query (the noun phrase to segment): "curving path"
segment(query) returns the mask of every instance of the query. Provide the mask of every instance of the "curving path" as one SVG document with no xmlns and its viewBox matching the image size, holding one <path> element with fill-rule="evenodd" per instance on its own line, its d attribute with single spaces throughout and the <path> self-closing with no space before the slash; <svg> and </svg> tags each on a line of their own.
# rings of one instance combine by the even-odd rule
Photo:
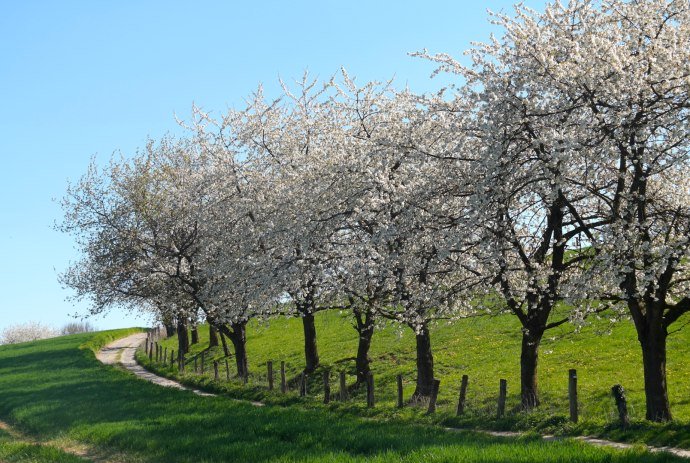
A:
<svg viewBox="0 0 690 463">
<path fill-rule="evenodd" d="M 146 341 L 146 333 L 137 333 L 115 341 L 102 348 L 96 355 L 97 359 L 106 364 L 112 365 L 119 364 L 139 377 L 158 385 L 191 391 L 202 396 L 216 396 L 216 395 L 192 388 L 187 387 L 177 382 L 154 374 L 145 369 L 136 362 L 135 355 L 136 349 Z M 612 447 L 623 450 L 633 448 L 633 444 L 622 443 L 585 436 L 571 437 L 596 446 Z M 682 458 L 690 459 L 690 450 L 671 447 L 658 447 L 646 446 L 650 452 L 666 452 Z M 498 437 L 518 437 L 523 434 L 519 432 L 500 432 L 480 430 L 473 430 Z M 541 437 L 547 441 L 562 439 L 561 437 L 545 435 Z M 256 406 L 264 406 L 262 402 L 251 402 L 238 399 L 229 399 L 242 402 L 248 402 Z M 447 431 L 456 432 L 462 430 L 455 428 L 442 428 Z"/>
<path fill-rule="evenodd" d="M 151 373 L 136 362 L 135 357 L 136 350 L 146 341 L 146 333 L 137 333 L 132 335 L 119 339 L 106 345 L 96 354 L 96 358 L 103 363 L 109 365 L 121 364 L 126 369 L 135 374 L 136 376 L 158 385 L 165 387 L 170 387 L 185 390 L 189 390 L 201 396 L 215 396 L 215 394 L 208 393 L 203 391 L 185 386 L 178 382 Z"/>
</svg>

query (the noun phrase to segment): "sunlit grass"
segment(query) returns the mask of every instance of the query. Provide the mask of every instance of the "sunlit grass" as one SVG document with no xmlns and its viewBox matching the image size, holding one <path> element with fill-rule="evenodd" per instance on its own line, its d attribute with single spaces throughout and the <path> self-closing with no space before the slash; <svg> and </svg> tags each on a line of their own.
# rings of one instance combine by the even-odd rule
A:
<svg viewBox="0 0 690 463">
<path fill-rule="evenodd" d="M 515 439 L 495 438 L 471 432 L 446 432 L 435 426 L 412 425 L 401 420 L 363 420 L 346 409 L 299 405 L 258 407 L 220 397 L 201 397 L 186 391 L 164 388 L 138 379 L 116 367 L 104 366 L 98 363 L 90 350 L 78 348 L 95 335 L 84 334 L 0 348 L 0 417 L 24 432 L 44 440 L 59 439 L 81 442 L 101 452 L 127 456 L 125 461 L 178 462 L 269 462 L 278 461 L 351 462 L 378 461 L 432 462 L 445 461 L 499 462 L 648 462 L 677 461 L 669 456 L 647 454 L 641 450 L 623 452 L 593 447 L 573 441 L 545 442 L 535 438 Z"/>
<path fill-rule="evenodd" d="M 436 375 L 441 381 L 437 415 L 433 420 L 456 426 L 501 429 L 535 430 L 546 433 L 602 435 L 624 440 L 690 447 L 690 370 L 690 330 L 675 332 L 668 339 L 668 374 L 670 398 L 676 422 L 664 426 L 644 422 L 645 411 L 641 353 L 633 326 L 626 320 L 612 325 L 608 319 L 593 320 L 578 333 L 569 323 L 547 332 L 541 346 L 539 375 L 542 405 L 538 411 L 527 414 L 519 410 L 519 358 L 521 334 L 517 321 L 511 316 L 482 316 L 447 324 L 440 324 L 431 329 Z M 251 323 L 248 329 L 248 352 L 251 376 L 247 387 L 237 380 L 225 382 L 225 362 L 221 362 L 221 382 L 211 382 L 211 361 L 206 362 L 207 377 L 200 377 L 192 373 L 193 358 L 208 348 L 208 330 L 206 326 L 199 327 L 201 342 L 193 346 L 184 382 L 208 387 L 238 397 L 281 403 L 300 401 L 294 393 L 287 397 L 267 391 L 266 362 L 272 361 L 277 388 L 280 361 L 286 361 L 287 374 L 294 392 L 299 373 L 304 366 L 301 323 L 299 319 L 277 319 L 267 324 Z M 390 326 L 375 332 L 371 348 L 372 368 L 375 377 L 377 410 L 366 410 L 364 391 L 359 391 L 349 403 L 333 407 L 367 415 L 431 421 L 421 411 L 396 410 L 396 375 L 403 374 L 406 398 L 410 396 L 414 388 L 415 372 L 415 349 L 413 331 Z M 331 370 L 331 390 L 337 394 L 337 373 L 342 370 L 347 371 L 349 385 L 354 382 L 354 356 L 356 351 L 357 335 L 346 316 L 335 313 L 321 313 L 316 316 L 318 343 L 323 368 L 310 378 L 311 400 L 302 406 L 311 406 L 322 399 L 322 370 Z M 613 384 L 622 384 L 626 390 L 633 427 L 624 432 L 616 425 L 617 414 L 610 391 Z M 568 421 L 568 371 L 571 367 L 577 369 L 578 375 L 581 422 L 577 427 Z M 508 379 L 508 417 L 499 421 L 494 418 L 500 378 Z M 466 415 L 460 419 L 454 416 L 462 374 L 470 376 Z M 154 369 L 166 375 L 177 376 L 176 369 L 159 366 Z M 207 359 L 223 357 L 221 348 L 206 353 Z M 162 342 L 169 350 L 177 348 L 175 337 Z M 230 358 L 231 372 L 235 368 Z"/>
</svg>

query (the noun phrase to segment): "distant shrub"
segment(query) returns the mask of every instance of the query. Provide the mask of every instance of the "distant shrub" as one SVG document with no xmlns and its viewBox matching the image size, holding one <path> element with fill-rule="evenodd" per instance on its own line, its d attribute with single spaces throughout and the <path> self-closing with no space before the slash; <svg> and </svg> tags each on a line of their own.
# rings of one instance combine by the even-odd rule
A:
<svg viewBox="0 0 690 463">
<path fill-rule="evenodd" d="M 24 323 L 8 326 L 0 332 L 0 344 L 12 344 L 49 338 L 57 336 L 59 333 L 53 328 L 49 326 L 41 324 L 40 322 L 31 321 Z"/>
<path fill-rule="evenodd" d="M 70 322 L 63 326 L 60 332 L 61 335 L 68 335 L 82 333 L 92 332 L 96 331 L 95 327 L 88 322 Z"/>
</svg>

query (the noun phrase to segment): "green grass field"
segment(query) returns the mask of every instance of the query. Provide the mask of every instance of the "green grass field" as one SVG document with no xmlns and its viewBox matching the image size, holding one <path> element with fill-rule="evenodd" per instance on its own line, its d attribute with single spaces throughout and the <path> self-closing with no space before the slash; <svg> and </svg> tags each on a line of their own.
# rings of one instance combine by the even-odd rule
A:
<svg viewBox="0 0 690 463">
<path fill-rule="evenodd" d="M 436 426 L 410 424 L 402 420 L 363 419 L 344 409 L 301 405 L 256 407 L 224 397 L 201 397 L 189 392 L 160 387 L 136 378 L 119 368 L 101 365 L 91 351 L 108 341 L 132 330 L 98 334 L 86 334 L 0 347 L 0 418 L 30 437 L 45 442 L 63 442 L 84 445 L 107 460 L 133 462 L 287 462 L 291 461 L 340 462 L 374 461 L 435 462 L 463 461 L 480 462 L 660 462 L 681 461 L 667 455 L 649 454 L 639 449 L 623 452 L 595 447 L 572 441 L 545 442 L 538 438 L 502 439 L 466 431 L 448 432 Z M 1 461 L 44 461 L 37 457 L 8 457 L 3 454 Z M 14 445 L 11 441 L 0 444 L 3 452 Z M 81 461 L 59 456 L 50 461 Z M 324 358 L 329 355 L 323 338 Z M 320 324 L 337 322 L 324 318 Z"/>
<path fill-rule="evenodd" d="M 13 436 L 5 430 L 0 429 L 0 461 L 10 463 L 10 462 L 25 463 L 81 463 L 89 461 L 68 453 L 60 449 L 50 445 L 41 445 L 18 438 Z"/>
<path fill-rule="evenodd" d="M 530 413 L 519 412 L 519 353 L 521 336 L 517 321 L 511 316 L 484 316 L 436 326 L 431 333 L 437 379 L 441 380 L 437 415 L 432 418 L 425 417 L 422 410 L 395 409 L 396 374 L 404 374 L 406 396 L 412 395 L 415 377 L 415 349 L 413 332 L 390 326 L 375 333 L 371 353 L 377 400 L 376 410 L 366 410 L 363 390 L 348 405 L 336 404 L 331 407 L 361 415 L 431 422 L 460 427 L 529 430 L 545 433 L 598 435 L 620 440 L 690 448 L 690 334 L 690 329 L 673 333 L 669 338 L 668 378 L 671 402 L 676 421 L 663 426 L 643 421 L 645 415 L 641 353 L 631 322 L 625 321 L 614 324 L 604 318 L 593 322 L 577 333 L 569 323 L 546 333 L 540 352 L 540 387 L 543 404 L 538 411 Z M 281 360 L 286 362 L 288 374 L 296 390 L 296 379 L 304 365 L 301 323 L 298 319 L 278 319 L 266 324 L 252 323 L 248 329 L 248 351 L 251 375 L 247 387 L 239 381 L 214 383 L 211 379 L 211 367 L 207 362 L 207 375 L 203 377 L 188 372 L 180 379 L 190 384 L 200 385 L 237 397 L 287 404 L 299 401 L 294 392 L 287 397 L 267 391 L 266 362 L 272 359 L 276 373 Z M 348 371 L 350 384 L 354 382 L 354 360 L 357 338 L 346 317 L 333 312 L 318 314 L 316 318 L 319 348 L 323 367 L 332 371 L 332 390 L 337 391 L 337 371 Z M 626 431 L 616 425 L 617 415 L 610 391 L 613 384 L 621 384 L 626 388 L 633 425 Z M 581 423 L 576 426 L 568 421 L 568 371 L 576 367 L 578 374 Z M 508 380 L 508 417 L 499 421 L 494 418 L 500 377 Z M 467 415 L 461 418 L 453 416 L 462 374 L 469 375 Z M 311 400 L 303 401 L 303 406 L 312 406 L 322 399 L 322 380 L 319 372 L 310 379 Z M 193 346 L 189 361 L 208 348 L 208 328 L 200 327 L 200 343 Z M 166 375 L 179 377 L 176 370 L 157 365 L 148 366 Z M 206 358 L 222 358 L 222 349 L 214 348 Z M 177 348 L 174 336 L 162 343 L 170 349 Z M 226 376 L 223 362 L 220 377 Z M 679 327 L 689 320 L 680 320 Z"/>
</svg>

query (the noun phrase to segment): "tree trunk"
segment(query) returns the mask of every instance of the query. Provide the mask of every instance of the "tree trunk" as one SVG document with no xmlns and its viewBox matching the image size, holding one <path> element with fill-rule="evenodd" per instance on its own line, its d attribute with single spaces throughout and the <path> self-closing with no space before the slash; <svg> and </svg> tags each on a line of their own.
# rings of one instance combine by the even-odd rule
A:
<svg viewBox="0 0 690 463">
<path fill-rule="evenodd" d="M 219 344 L 218 336 L 218 332 L 216 328 L 213 324 L 209 323 L 209 347 L 217 347 Z"/>
<path fill-rule="evenodd" d="M 666 344 L 667 332 L 662 322 L 647 325 L 647 332 L 642 335 L 637 334 L 642 348 L 646 402 L 646 419 L 655 422 L 664 422 L 672 420 L 672 416 L 668 396 L 666 376 Z"/>
<path fill-rule="evenodd" d="M 423 398 L 430 398 L 432 394 L 434 385 L 433 354 L 432 356 L 430 334 L 426 325 L 423 325 L 420 330 L 416 333 L 416 350 L 417 356 L 416 360 L 417 372 L 417 378 L 416 389 L 412 396 L 412 401 L 417 401 Z"/>
<path fill-rule="evenodd" d="M 230 325 L 231 329 L 228 329 L 226 325 L 221 326 L 221 330 L 230 339 L 233 344 L 237 369 L 237 376 L 243 378 L 247 377 L 248 373 L 248 367 L 246 347 L 246 326 L 247 322 L 241 322 L 239 323 L 233 323 Z"/>
<path fill-rule="evenodd" d="M 227 343 L 225 335 L 220 330 L 219 334 L 223 349 L 225 357 L 229 357 L 230 355 L 229 349 Z"/>
<path fill-rule="evenodd" d="M 369 309 L 366 309 L 364 313 L 356 309 L 355 311 L 356 329 L 358 333 L 358 345 L 356 361 L 356 366 L 357 384 L 365 384 L 370 371 L 370 359 L 368 355 L 371 344 L 371 340 L 374 332 L 374 322 L 373 315 Z"/>
<path fill-rule="evenodd" d="M 172 336 L 176 331 L 176 324 L 172 321 L 166 321 L 164 324 L 165 329 L 166 333 L 166 338 Z"/>
<path fill-rule="evenodd" d="M 184 318 L 180 318 L 177 324 L 178 346 L 178 358 L 183 358 L 189 351 L 189 340 L 186 322 L 185 322 Z"/>
<path fill-rule="evenodd" d="M 521 402 L 524 409 L 528 410 L 538 406 L 540 404 L 538 390 L 538 353 L 540 344 L 543 334 L 543 330 L 533 328 L 531 329 L 523 329 L 521 353 Z"/>
<path fill-rule="evenodd" d="M 302 316 L 304 334 L 305 360 L 306 360 L 305 373 L 312 373 L 319 365 L 319 357 L 317 347 L 316 331 L 313 313 L 304 313 Z"/>
<path fill-rule="evenodd" d="M 193 324 L 191 330 L 191 344 L 197 344 L 199 341 L 198 329 L 196 324 Z"/>
</svg>

